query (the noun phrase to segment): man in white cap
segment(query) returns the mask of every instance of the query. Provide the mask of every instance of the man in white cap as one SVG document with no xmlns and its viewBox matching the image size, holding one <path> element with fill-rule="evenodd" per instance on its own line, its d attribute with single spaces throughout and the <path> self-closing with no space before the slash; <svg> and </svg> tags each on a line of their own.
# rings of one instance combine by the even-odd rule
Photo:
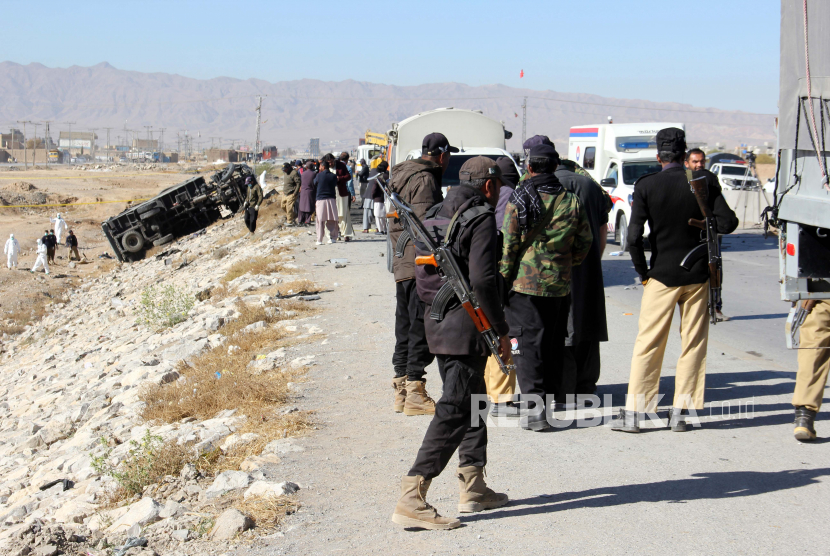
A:
<svg viewBox="0 0 830 556">
<path fill-rule="evenodd" d="M 62 217 L 60 213 L 58 213 L 55 219 L 49 219 L 54 225 L 54 229 L 57 240 L 57 244 L 63 244 L 63 239 L 68 227 L 67 223 Z"/>
<path fill-rule="evenodd" d="M 4 252 L 7 256 L 7 265 L 8 269 L 17 268 L 18 264 L 18 255 L 20 251 L 20 243 L 15 239 L 14 234 L 10 234 L 10 237 L 7 241 L 4 248 Z"/>
</svg>

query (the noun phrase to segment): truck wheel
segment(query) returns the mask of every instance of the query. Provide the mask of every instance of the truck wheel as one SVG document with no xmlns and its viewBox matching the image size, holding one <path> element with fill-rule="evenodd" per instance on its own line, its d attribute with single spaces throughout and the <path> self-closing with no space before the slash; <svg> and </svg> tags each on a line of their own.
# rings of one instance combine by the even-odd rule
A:
<svg viewBox="0 0 830 556">
<path fill-rule="evenodd" d="M 226 181 L 230 178 L 236 166 L 234 163 L 230 163 L 226 171 L 223 175 L 221 179 L 221 181 L 225 182 Z"/>
<path fill-rule="evenodd" d="M 628 252 L 629 248 L 628 243 L 628 225 L 626 216 L 623 213 L 619 218 L 617 226 L 619 240 L 620 250 L 624 252 Z"/>
<path fill-rule="evenodd" d="M 153 209 L 148 211 L 140 214 L 139 216 L 141 220 L 146 220 L 154 217 L 163 211 L 162 210 L 161 208 L 155 208 Z"/>
<path fill-rule="evenodd" d="M 162 237 L 154 241 L 153 244 L 155 246 L 159 246 L 164 245 L 171 242 L 176 238 L 173 234 L 169 234 L 167 235 Z"/>
<path fill-rule="evenodd" d="M 122 236 L 121 241 L 122 246 L 128 253 L 137 253 L 144 247 L 144 239 L 141 233 L 137 230 L 133 229 L 128 231 Z"/>
</svg>

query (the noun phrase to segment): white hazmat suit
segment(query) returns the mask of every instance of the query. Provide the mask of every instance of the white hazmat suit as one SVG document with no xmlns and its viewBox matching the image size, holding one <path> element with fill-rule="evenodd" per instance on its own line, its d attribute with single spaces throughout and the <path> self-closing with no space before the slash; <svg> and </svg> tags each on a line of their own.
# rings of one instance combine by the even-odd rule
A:
<svg viewBox="0 0 830 556">
<path fill-rule="evenodd" d="M 20 244 L 15 238 L 13 234 L 10 234 L 10 237 L 5 244 L 4 252 L 7 256 L 7 267 L 10 269 L 14 267 L 15 269 L 18 265 L 18 255 L 20 251 Z"/>
<path fill-rule="evenodd" d="M 43 244 L 41 239 L 37 239 L 37 258 L 31 272 L 35 272 L 37 270 L 42 266 L 44 269 L 46 274 L 49 275 L 49 268 L 47 260 L 47 248 L 45 244 Z"/>
<path fill-rule="evenodd" d="M 63 240 L 69 225 L 66 222 L 62 217 L 59 212 L 54 219 L 50 218 L 50 222 L 54 223 L 54 229 L 58 245 L 63 245 Z"/>
</svg>

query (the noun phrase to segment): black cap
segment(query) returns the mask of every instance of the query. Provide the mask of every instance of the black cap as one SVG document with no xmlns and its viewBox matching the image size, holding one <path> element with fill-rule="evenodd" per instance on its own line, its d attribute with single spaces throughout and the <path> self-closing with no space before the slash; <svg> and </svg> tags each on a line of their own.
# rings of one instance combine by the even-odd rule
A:
<svg viewBox="0 0 830 556">
<path fill-rule="evenodd" d="M 459 149 L 450 145 L 446 137 L 440 133 L 435 132 L 425 136 L 422 142 L 422 155 L 436 156 L 446 152 L 455 153 L 459 152 Z"/>
<path fill-rule="evenodd" d="M 675 152 L 673 153 L 685 152 L 686 148 L 685 133 L 682 129 L 671 127 L 673 128 L 666 128 L 659 131 L 656 136 L 656 144 L 658 152 Z"/>
<path fill-rule="evenodd" d="M 538 145 L 547 145 L 551 147 L 555 147 L 554 143 L 546 136 L 542 135 L 536 135 L 526 140 L 523 144 L 523 150 L 527 153 L 534 147 Z"/>
<path fill-rule="evenodd" d="M 559 159 L 559 154 L 553 146 L 546 144 L 539 144 L 530 148 L 529 158 L 549 158 L 557 160 Z"/>
<path fill-rule="evenodd" d="M 496 160 L 496 162 L 502 172 L 502 180 L 505 185 L 515 186 L 518 182 L 520 178 L 515 165 L 513 159 L 508 157 L 501 157 Z"/>
</svg>

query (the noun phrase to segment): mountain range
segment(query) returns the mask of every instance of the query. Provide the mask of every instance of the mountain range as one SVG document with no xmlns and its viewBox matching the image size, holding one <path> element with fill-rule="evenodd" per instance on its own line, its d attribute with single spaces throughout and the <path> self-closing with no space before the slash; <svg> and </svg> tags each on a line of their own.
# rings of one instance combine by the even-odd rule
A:
<svg viewBox="0 0 830 556">
<path fill-rule="evenodd" d="M 470 86 L 455 82 L 402 86 L 353 81 L 330 82 L 306 79 L 273 83 L 253 78 L 245 80 L 224 77 L 202 80 L 164 73 L 148 73 L 120 70 L 105 62 L 91 67 L 50 68 L 36 63 L 22 65 L 8 61 L 0 63 L 0 125 L 4 131 L 11 127 L 22 128 L 18 121 L 50 122 L 52 139 L 71 125 L 74 131 L 96 129 L 102 146 L 106 127 L 111 127 L 111 142 L 123 141 L 125 125 L 131 137 L 146 138 L 148 125 L 155 139 L 163 127 L 165 148 L 170 149 L 185 131 L 194 137 L 195 146 L 230 145 L 230 141 L 253 143 L 255 133 L 257 96 L 263 96 L 261 138 L 264 145 L 305 148 L 310 137 L 320 137 L 322 146 L 335 139 L 354 146 L 367 129 L 384 133 L 392 123 L 422 111 L 445 106 L 482 110 L 487 116 L 504 121 L 514 137 L 507 143 L 510 149 L 520 149 L 523 98 L 527 96 L 527 136 L 546 134 L 558 144 L 566 143 L 570 126 L 603 123 L 612 115 L 615 123 L 658 121 L 685 122 L 689 141 L 724 144 L 728 149 L 738 144 L 761 145 L 774 142 L 774 116 L 696 107 L 686 104 L 612 98 L 583 93 L 568 93 L 522 89 L 500 85 Z"/>
</svg>

